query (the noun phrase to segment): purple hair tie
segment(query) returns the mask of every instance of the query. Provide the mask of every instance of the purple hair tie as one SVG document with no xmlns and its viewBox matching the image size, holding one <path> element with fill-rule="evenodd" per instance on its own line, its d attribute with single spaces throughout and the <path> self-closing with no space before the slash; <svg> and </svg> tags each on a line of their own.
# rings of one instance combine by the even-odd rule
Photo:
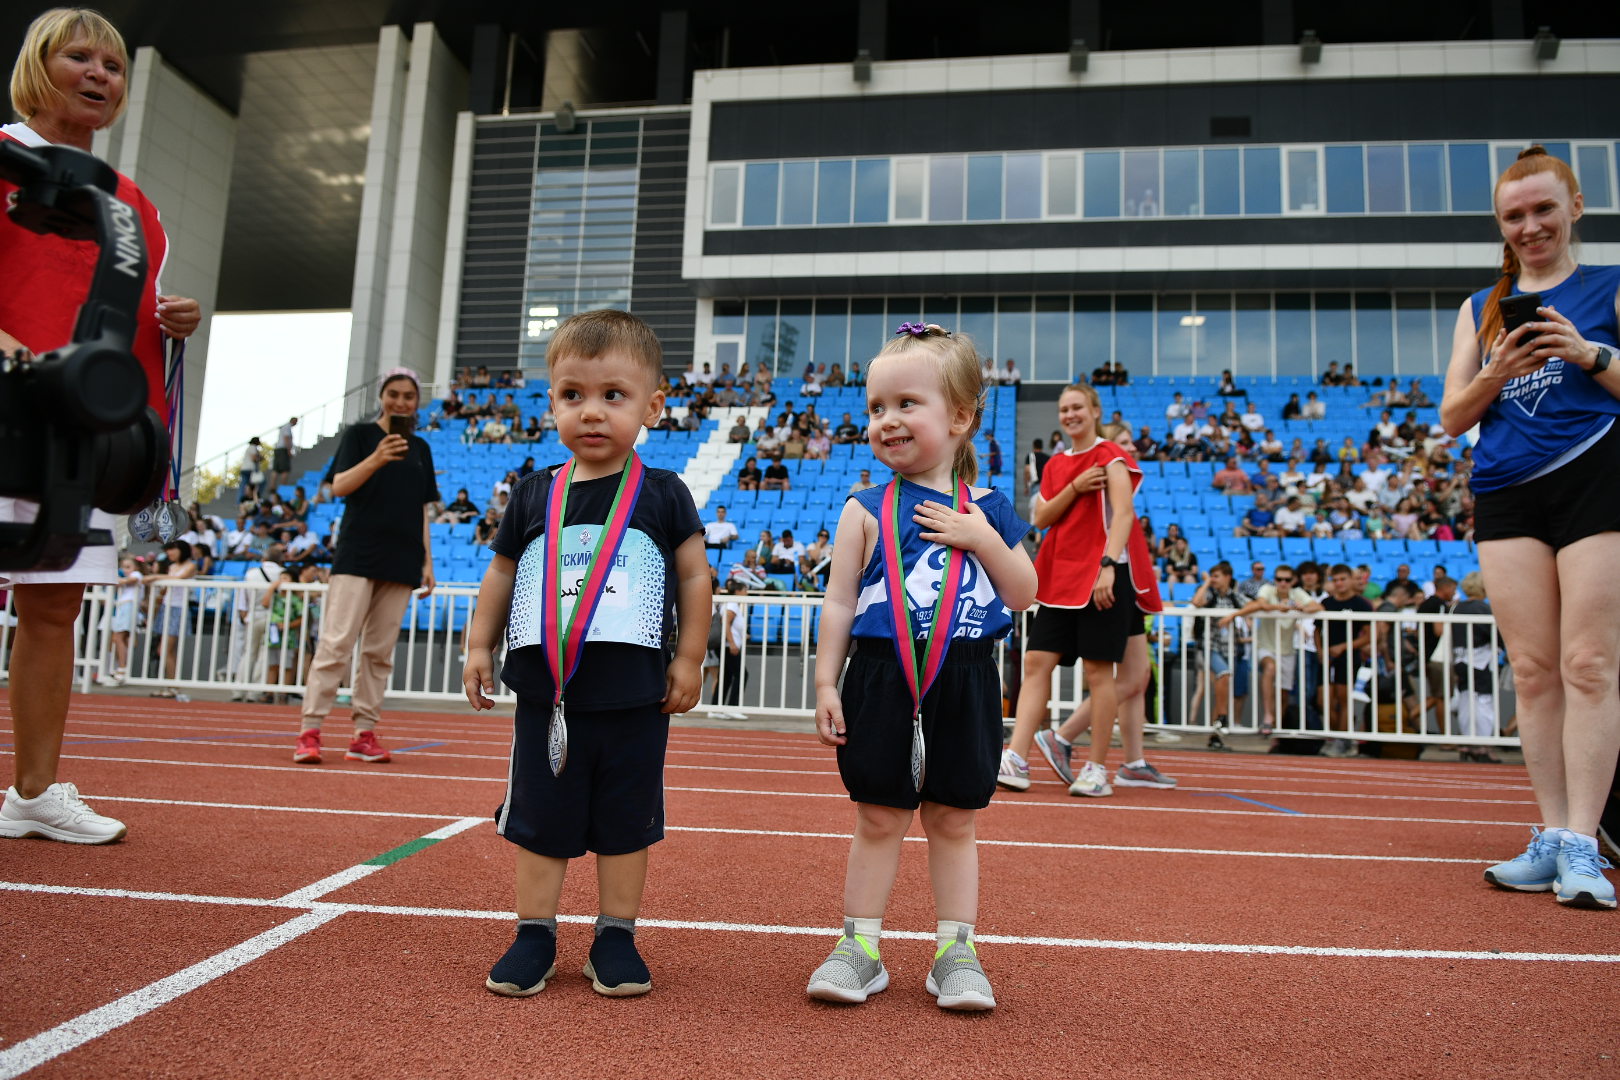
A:
<svg viewBox="0 0 1620 1080">
<path fill-rule="evenodd" d="M 908 334 L 915 337 L 925 336 L 929 331 L 937 330 L 948 335 L 948 332 L 936 324 L 927 324 L 906 322 L 901 324 L 895 333 L 895 337 Z"/>
</svg>

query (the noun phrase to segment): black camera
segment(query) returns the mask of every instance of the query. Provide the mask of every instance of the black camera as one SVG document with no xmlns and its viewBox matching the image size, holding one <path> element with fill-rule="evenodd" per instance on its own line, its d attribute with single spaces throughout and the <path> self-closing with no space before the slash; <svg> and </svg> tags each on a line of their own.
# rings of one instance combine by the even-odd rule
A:
<svg viewBox="0 0 1620 1080">
<path fill-rule="evenodd" d="M 92 507 L 114 514 L 130 514 L 153 502 L 170 461 L 167 429 L 149 405 L 147 378 L 131 347 L 147 282 L 147 250 L 137 212 L 115 197 L 119 178 L 113 169 L 88 153 L 61 145 L 32 148 L 0 141 L 0 176 L 19 187 L 7 212 L 14 223 L 37 233 L 95 242 L 100 250 L 90 289 L 79 311 L 71 342 L 40 356 L 19 355 L 0 360 L 0 494 L 37 501 L 40 509 L 33 523 L 0 523 L 0 570 L 66 570 L 85 545 L 112 544 L 111 530 L 89 528 Z"/>
</svg>

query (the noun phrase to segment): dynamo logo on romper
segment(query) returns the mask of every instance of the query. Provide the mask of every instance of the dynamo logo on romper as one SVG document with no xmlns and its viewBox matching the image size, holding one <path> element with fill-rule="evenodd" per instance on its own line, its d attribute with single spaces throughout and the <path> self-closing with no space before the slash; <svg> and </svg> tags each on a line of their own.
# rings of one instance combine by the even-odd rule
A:
<svg viewBox="0 0 1620 1080">
<path fill-rule="evenodd" d="M 965 561 L 963 586 L 959 600 L 956 637 L 976 638 L 982 636 L 984 625 L 991 613 L 991 605 L 1002 611 L 1006 609 L 995 592 L 993 584 L 975 556 L 969 554 Z M 948 551 L 943 544 L 929 544 L 922 558 L 908 570 L 905 580 L 906 594 L 915 632 L 920 632 L 930 626 Z M 860 591 L 855 610 L 857 617 L 873 605 L 884 606 L 888 601 L 886 579 L 880 578 Z"/>
</svg>

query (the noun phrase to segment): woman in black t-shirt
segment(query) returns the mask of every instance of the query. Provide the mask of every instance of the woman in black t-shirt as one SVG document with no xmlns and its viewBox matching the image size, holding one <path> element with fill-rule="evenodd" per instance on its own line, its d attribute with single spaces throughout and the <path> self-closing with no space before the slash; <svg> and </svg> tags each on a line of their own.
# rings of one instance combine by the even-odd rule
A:
<svg viewBox="0 0 1620 1080">
<path fill-rule="evenodd" d="M 322 617 L 321 633 L 304 700 L 302 728 L 294 754 L 295 763 L 320 763 L 321 726 L 358 651 L 352 690 L 354 736 L 345 755 L 349 760 L 383 763 L 391 756 L 377 741 L 374 730 L 390 676 L 402 619 L 412 591 L 420 586 L 422 596 L 434 588 L 430 541 L 431 505 L 439 500 L 431 451 L 424 439 L 409 433 L 421 395 L 417 375 L 404 367 L 386 372 L 379 393 L 382 409 L 377 421 L 355 424 L 345 430 L 328 474 L 334 495 L 345 497 L 346 505 Z"/>
<path fill-rule="evenodd" d="M 762 479 L 762 474 L 757 464 L 756 457 L 747 458 L 738 473 L 738 490 L 743 491 L 753 491 L 757 490 Z"/>
</svg>

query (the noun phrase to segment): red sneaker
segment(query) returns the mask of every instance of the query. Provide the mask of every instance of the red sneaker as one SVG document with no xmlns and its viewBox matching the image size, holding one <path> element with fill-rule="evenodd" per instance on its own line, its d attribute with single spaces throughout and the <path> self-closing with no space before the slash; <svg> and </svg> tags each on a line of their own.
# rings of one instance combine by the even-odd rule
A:
<svg viewBox="0 0 1620 1080">
<path fill-rule="evenodd" d="M 295 748 L 293 759 L 295 763 L 318 764 L 322 762 L 321 751 L 321 731 L 317 729 L 309 729 L 300 733 Z"/>
<path fill-rule="evenodd" d="M 374 732 L 369 730 L 360 733 L 351 742 L 345 755 L 346 759 L 371 763 L 388 763 L 391 759 L 390 753 L 378 742 Z"/>
</svg>

